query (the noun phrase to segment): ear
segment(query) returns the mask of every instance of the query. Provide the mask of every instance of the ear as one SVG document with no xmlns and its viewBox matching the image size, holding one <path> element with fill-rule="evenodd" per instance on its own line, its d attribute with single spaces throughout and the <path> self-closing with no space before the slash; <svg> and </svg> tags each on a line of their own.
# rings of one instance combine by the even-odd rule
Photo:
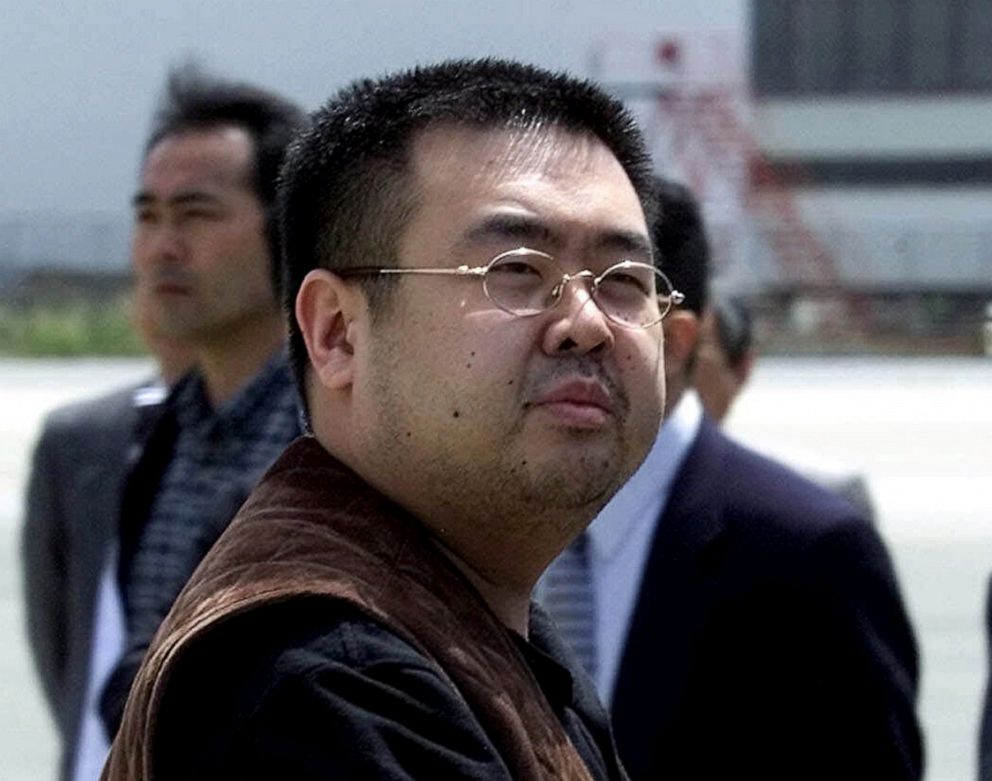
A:
<svg viewBox="0 0 992 781">
<path fill-rule="evenodd" d="M 307 348 L 314 378 L 319 384 L 330 390 L 340 390 L 350 387 L 354 378 L 355 317 L 364 310 L 364 299 L 358 291 L 339 277 L 324 269 L 316 269 L 309 272 L 301 284 L 295 303 L 295 315 Z"/>
<path fill-rule="evenodd" d="M 737 380 L 739 388 L 747 383 L 752 373 L 756 356 L 754 350 L 748 349 L 741 357 L 737 363 L 731 368 Z"/>
<path fill-rule="evenodd" d="M 699 334 L 699 319 L 695 314 L 689 311 L 677 309 L 670 313 L 664 322 L 665 346 L 665 358 L 666 376 L 671 382 L 678 378 L 685 378 L 696 346 Z"/>
</svg>

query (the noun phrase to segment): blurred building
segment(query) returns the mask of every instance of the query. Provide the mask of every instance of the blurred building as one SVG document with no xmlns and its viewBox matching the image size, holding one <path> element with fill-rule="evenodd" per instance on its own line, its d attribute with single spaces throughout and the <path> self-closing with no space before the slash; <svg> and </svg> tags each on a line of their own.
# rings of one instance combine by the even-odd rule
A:
<svg viewBox="0 0 992 781">
<path fill-rule="evenodd" d="M 908 326 L 909 331 L 951 337 L 957 332 L 977 336 L 986 301 L 992 299 L 992 90 L 992 3 L 982 0 L 848 0 L 844 2 L 754 0 L 751 35 L 751 78 L 755 103 L 755 127 L 771 171 L 792 187 L 806 222 L 821 239 L 834 267 L 829 270 L 840 290 L 866 294 L 874 317 Z"/>
<path fill-rule="evenodd" d="M 795 346 L 978 351 L 986 302 L 992 301 L 992 13 L 988 0 L 752 0 L 749 31 L 682 31 L 651 38 L 606 40 L 595 54 L 591 70 L 635 107 L 653 140 L 659 168 L 687 182 L 700 194 L 713 235 L 720 283 L 753 300 L 766 343 Z"/>
</svg>

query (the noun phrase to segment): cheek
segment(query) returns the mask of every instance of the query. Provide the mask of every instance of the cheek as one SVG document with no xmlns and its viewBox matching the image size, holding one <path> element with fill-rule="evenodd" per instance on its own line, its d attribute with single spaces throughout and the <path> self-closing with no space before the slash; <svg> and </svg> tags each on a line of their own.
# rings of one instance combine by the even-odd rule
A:
<svg viewBox="0 0 992 781">
<path fill-rule="evenodd" d="M 640 407 L 643 413 L 652 414 L 663 407 L 665 388 L 664 350 L 658 339 L 631 339 L 618 342 L 616 353 L 616 358 L 621 376 L 631 404 Z"/>
</svg>

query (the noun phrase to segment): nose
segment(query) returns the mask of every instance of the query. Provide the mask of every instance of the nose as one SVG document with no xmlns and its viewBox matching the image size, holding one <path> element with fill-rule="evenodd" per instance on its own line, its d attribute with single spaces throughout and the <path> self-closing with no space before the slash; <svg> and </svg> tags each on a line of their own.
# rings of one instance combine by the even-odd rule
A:
<svg viewBox="0 0 992 781">
<path fill-rule="evenodd" d="M 543 349 L 549 356 L 568 352 L 579 355 L 610 352 L 614 345 L 614 332 L 608 319 L 593 299 L 590 292 L 589 283 L 586 278 L 573 278 L 565 283 L 558 304 L 547 313 L 549 320 L 543 336 Z"/>
<path fill-rule="evenodd" d="M 164 262 L 175 262 L 181 260 L 184 255 L 184 243 L 182 239 L 180 230 L 168 220 L 160 220 L 153 224 L 138 224 L 135 229 L 133 243 L 133 248 L 135 260 L 149 262 L 156 264 Z"/>
</svg>

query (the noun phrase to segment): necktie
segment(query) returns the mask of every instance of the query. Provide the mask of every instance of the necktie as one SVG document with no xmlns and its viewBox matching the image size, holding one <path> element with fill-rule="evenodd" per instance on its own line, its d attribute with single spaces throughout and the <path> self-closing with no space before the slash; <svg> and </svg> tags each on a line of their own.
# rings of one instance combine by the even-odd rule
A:
<svg viewBox="0 0 992 781">
<path fill-rule="evenodd" d="M 581 664 L 591 677 L 595 678 L 597 663 L 596 642 L 596 614 L 595 595 L 589 556 L 589 538 L 584 532 L 558 556 L 545 573 L 538 591 L 541 602 L 556 623 L 561 635 L 572 649 Z"/>
</svg>

